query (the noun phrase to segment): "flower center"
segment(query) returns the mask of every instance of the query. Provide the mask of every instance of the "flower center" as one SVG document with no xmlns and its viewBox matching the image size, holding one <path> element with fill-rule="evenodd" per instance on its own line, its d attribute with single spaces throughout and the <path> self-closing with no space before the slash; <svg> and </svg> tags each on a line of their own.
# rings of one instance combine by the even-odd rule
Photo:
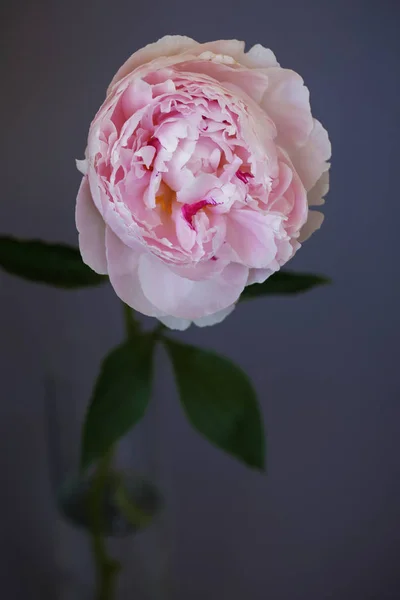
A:
<svg viewBox="0 0 400 600">
<path fill-rule="evenodd" d="M 159 193 L 156 197 L 156 204 L 160 207 L 161 211 L 169 215 L 173 214 L 172 213 L 172 204 L 176 198 L 176 192 L 171 189 L 168 185 L 162 182 L 159 189 Z"/>
</svg>

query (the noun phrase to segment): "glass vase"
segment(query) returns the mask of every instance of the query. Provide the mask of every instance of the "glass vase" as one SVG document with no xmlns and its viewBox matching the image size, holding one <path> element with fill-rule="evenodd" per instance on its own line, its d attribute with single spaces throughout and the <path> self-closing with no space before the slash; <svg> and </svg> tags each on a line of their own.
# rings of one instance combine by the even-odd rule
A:
<svg viewBox="0 0 400 600">
<path fill-rule="evenodd" d="M 88 382 L 79 380 L 75 375 L 76 369 L 63 370 L 64 360 L 59 361 L 61 368 L 57 365 L 56 352 L 51 359 L 47 361 L 44 388 L 49 474 L 52 492 L 57 508 L 57 516 L 54 528 L 54 553 L 57 572 L 55 597 L 60 600 L 124 600 L 131 598 L 138 600 L 171 600 L 173 596 L 171 577 L 171 533 L 169 529 L 168 513 L 164 490 L 166 477 L 163 468 L 163 459 L 160 444 L 161 434 L 162 408 L 157 399 L 157 388 L 145 417 L 120 444 L 116 456 L 116 469 L 133 479 L 148 482 L 156 487 L 162 499 L 162 507 L 146 527 L 132 532 L 121 519 L 121 515 L 113 515 L 116 519 L 106 540 L 108 553 L 121 565 L 114 593 L 110 596 L 102 596 L 96 583 L 96 572 L 89 530 L 76 519 L 67 518 L 60 498 L 66 485 L 77 478 L 78 472 L 82 421 L 90 398 Z"/>
</svg>

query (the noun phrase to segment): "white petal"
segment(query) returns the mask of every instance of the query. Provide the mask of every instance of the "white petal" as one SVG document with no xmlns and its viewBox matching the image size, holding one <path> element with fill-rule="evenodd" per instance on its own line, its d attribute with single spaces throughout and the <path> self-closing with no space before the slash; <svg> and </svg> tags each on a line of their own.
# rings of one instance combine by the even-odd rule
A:
<svg viewBox="0 0 400 600">
<path fill-rule="evenodd" d="M 78 170 L 79 171 L 80 171 L 82 175 L 87 175 L 88 169 L 88 164 L 86 159 L 81 160 L 77 159 L 76 160 L 76 166 Z"/>
<path fill-rule="evenodd" d="M 210 315 L 197 319 L 193 321 L 194 324 L 200 327 L 211 326 L 219 323 L 223 321 L 228 315 L 232 313 L 235 308 L 235 303 L 227 308 Z M 178 318 L 170 316 L 166 316 L 164 317 L 158 317 L 159 322 L 160 321 L 169 328 L 175 330 L 184 331 L 192 324 L 191 320 Z"/>
<path fill-rule="evenodd" d="M 308 214 L 308 219 L 304 226 L 302 227 L 298 241 L 302 243 L 310 237 L 316 230 L 320 228 L 324 219 L 324 214 L 318 211 L 310 210 Z"/>
<path fill-rule="evenodd" d="M 236 303 L 226 308 L 213 314 L 194 320 L 194 324 L 200 327 L 211 326 L 219 323 L 223 321 L 228 315 L 232 313 L 236 306 Z"/>
<path fill-rule="evenodd" d="M 175 330 L 183 331 L 187 329 L 191 325 L 192 321 L 187 319 L 183 319 L 170 316 L 166 316 L 162 317 L 158 317 L 158 320 L 170 329 Z"/>
<path fill-rule="evenodd" d="M 274 54 L 271 50 L 264 47 L 260 44 L 256 44 L 245 54 L 244 59 L 241 60 L 242 64 L 251 68 L 260 68 L 275 67 L 279 66 L 279 65 Z"/>
<path fill-rule="evenodd" d="M 105 224 L 102 217 L 94 205 L 89 185 L 88 178 L 85 176 L 82 180 L 78 193 L 75 214 L 76 224 L 79 234 L 79 246 L 83 261 L 95 271 L 100 274 L 107 274 L 107 264 L 105 246 Z"/>
<path fill-rule="evenodd" d="M 244 54 L 245 42 L 234 39 L 232 40 L 220 40 L 212 42 L 208 42 L 201 45 L 201 53 L 209 51 L 217 55 L 227 55 L 240 62 Z"/>
<path fill-rule="evenodd" d="M 308 201 L 308 206 L 316 206 L 323 205 L 325 201 L 324 198 L 329 190 L 329 171 L 325 171 L 317 182 L 307 195 Z"/>
</svg>

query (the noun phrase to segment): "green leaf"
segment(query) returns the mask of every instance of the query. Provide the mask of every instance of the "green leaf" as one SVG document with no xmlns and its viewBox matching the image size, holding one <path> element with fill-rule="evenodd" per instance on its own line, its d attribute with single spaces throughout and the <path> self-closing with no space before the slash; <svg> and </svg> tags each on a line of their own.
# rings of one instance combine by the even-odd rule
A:
<svg viewBox="0 0 400 600">
<path fill-rule="evenodd" d="M 169 339 L 164 340 L 173 364 L 181 401 L 191 424 L 212 443 L 252 467 L 264 470 L 265 462 L 265 443 L 262 420 L 255 392 L 249 379 L 243 371 L 228 359 L 215 353 L 173 341 Z"/>
<path fill-rule="evenodd" d="M 266 295 L 287 295 L 301 293 L 311 289 L 314 287 L 330 283 L 330 279 L 322 276 L 304 273 L 298 273 L 282 270 L 275 273 L 264 282 L 260 284 L 254 284 L 245 288 L 240 297 L 240 301 L 255 298 Z"/>
<path fill-rule="evenodd" d="M 100 372 L 87 413 L 83 431 L 81 465 L 84 470 L 98 458 L 102 456 L 143 417 L 151 395 L 152 363 L 152 356 L 154 344 L 154 338 L 149 335 L 143 335 L 129 340 L 113 350 L 103 361 Z"/>
<path fill-rule="evenodd" d="M 108 277 L 95 273 L 83 262 L 78 249 L 62 244 L 52 244 L 37 240 L 18 240 L 8 236 L 0 236 L 0 266 L 9 273 L 31 281 L 43 283 L 58 287 L 71 289 L 98 285 L 107 281 Z"/>
</svg>

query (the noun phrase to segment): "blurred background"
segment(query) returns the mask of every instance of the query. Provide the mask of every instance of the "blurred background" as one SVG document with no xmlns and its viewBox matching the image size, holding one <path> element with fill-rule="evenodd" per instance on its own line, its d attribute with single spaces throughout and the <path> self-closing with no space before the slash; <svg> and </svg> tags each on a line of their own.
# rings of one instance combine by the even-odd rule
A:
<svg viewBox="0 0 400 600">
<path fill-rule="evenodd" d="M 1 233 L 77 244 L 73 207 L 80 178 L 73 159 L 83 157 L 88 127 L 118 66 L 136 49 L 168 33 L 181 33 L 202 41 L 224 38 L 244 39 L 249 47 L 258 42 L 273 49 L 281 65 L 299 71 L 310 89 L 313 111 L 330 133 L 333 149 L 331 184 L 323 226 L 294 258 L 290 268 L 329 275 L 335 283 L 295 298 L 259 299 L 239 307 L 223 324 L 204 330 L 190 328 L 181 339 L 227 354 L 245 369 L 255 384 L 263 409 L 268 435 L 268 475 L 251 472 L 204 441 L 184 420 L 166 357 L 160 354 L 157 390 L 158 429 L 150 426 L 143 438 L 150 447 L 156 443 L 162 460 L 158 467 L 168 505 L 168 529 L 175 600 L 305 600 L 394 600 L 400 598 L 400 378 L 398 366 L 400 297 L 398 239 L 400 204 L 398 197 L 399 149 L 399 4 L 394 0 L 302 0 L 205 0 L 201 2 L 116 0 L 50 0 L 6 2 L 1 6 L 2 201 L 0 205 Z M 0 358 L 2 391 L 0 405 L 0 585 L 8 600 L 56 598 L 59 583 L 57 566 L 58 520 L 48 467 L 56 452 L 47 434 L 46 379 L 51 373 L 63 422 L 60 438 L 77 432 L 101 359 L 123 336 L 120 305 L 110 287 L 68 293 L 24 282 L 0 272 Z"/>
</svg>

